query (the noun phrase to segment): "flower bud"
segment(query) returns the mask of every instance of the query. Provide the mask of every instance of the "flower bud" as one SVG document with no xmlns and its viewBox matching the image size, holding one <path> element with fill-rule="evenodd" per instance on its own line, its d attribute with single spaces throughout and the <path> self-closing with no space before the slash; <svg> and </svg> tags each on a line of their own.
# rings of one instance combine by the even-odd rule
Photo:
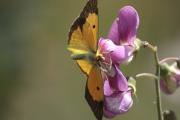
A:
<svg viewBox="0 0 180 120">
<path fill-rule="evenodd" d="M 177 120 L 177 118 L 175 112 L 171 110 L 167 110 L 163 112 L 164 120 Z"/>
<path fill-rule="evenodd" d="M 171 94 L 175 92 L 175 91 L 180 85 L 180 70 L 177 65 L 177 63 L 171 64 L 173 65 L 169 65 L 166 63 L 164 63 L 160 65 L 161 75 L 160 86 L 162 91 L 167 94 Z"/>
</svg>

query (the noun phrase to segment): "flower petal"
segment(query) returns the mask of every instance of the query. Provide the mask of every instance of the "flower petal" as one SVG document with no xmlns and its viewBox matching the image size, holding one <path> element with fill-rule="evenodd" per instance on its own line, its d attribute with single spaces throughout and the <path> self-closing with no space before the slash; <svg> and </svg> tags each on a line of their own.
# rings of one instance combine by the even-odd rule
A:
<svg viewBox="0 0 180 120">
<path fill-rule="evenodd" d="M 180 87 L 180 75 L 177 75 L 176 77 L 175 75 L 177 87 Z"/>
<path fill-rule="evenodd" d="M 124 113 L 128 111 L 132 106 L 133 104 L 133 100 L 131 95 L 131 91 L 126 91 L 128 92 L 125 92 L 121 101 L 121 106 L 120 104 L 119 109 L 122 111 L 119 113 Z"/>
<path fill-rule="evenodd" d="M 128 82 L 126 78 L 122 73 L 118 67 L 120 67 L 118 65 L 114 65 L 111 67 L 114 67 L 115 72 L 115 76 L 111 77 L 112 76 L 108 76 L 109 83 L 112 89 L 113 87 L 114 91 L 127 91 L 128 87 Z"/>
<path fill-rule="evenodd" d="M 110 115 L 110 118 L 112 114 L 112 116 L 114 115 L 121 114 L 125 113 L 132 107 L 133 101 L 131 94 L 131 91 L 126 91 L 124 92 L 115 92 L 113 95 L 109 96 L 105 96 L 104 105 L 106 111 L 108 111 L 108 113 L 112 113 Z"/>
<path fill-rule="evenodd" d="M 113 91 L 109 83 L 109 80 L 105 80 L 104 83 L 104 95 L 106 96 L 110 96 L 113 92 Z"/>
<path fill-rule="evenodd" d="M 126 6 L 122 8 L 121 8 L 118 14 L 118 16 L 113 23 L 110 30 L 108 37 L 109 39 L 113 40 L 114 43 L 118 45 L 121 44 L 130 44 L 132 45 L 136 37 L 137 27 L 138 29 L 139 23 L 139 17 L 137 11 L 131 6 Z"/>
<path fill-rule="evenodd" d="M 116 114 L 112 113 L 114 112 L 109 111 L 105 108 L 104 107 L 103 115 L 107 118 L 112 118 L 116 116 Z"/>
<path fill-rule="evenodd" d="M 114 63 L 117 63 L 115 62 L 120 63 L 128 63 L 132 60 L 133 56 L 133 54 L 134 48 L 131 46 L 126 45 L 122 46 L 115 46 L 114 50 L 115 51 L 111 52 L 111 58 Z"/>
<path fill-rule="evenodd" d="M 118 28 L 118 18 L 116 18 L 112 24 L 108 35 L 108 38 L 113 41 L 116 45 L 120 45 L 120 38 Z"/>
<path fill-rule="evenodd" d="M 180 87 L 180 70 L 177 66 L 176 69 L 174 77 L 176 81 L 177 87 L 177 88 Z"/>
<path fill-rule="evenodd" d="M 107 39 L 105 39 L 101 38 L 99 42 L 100 53 L 105 57 L 105 61 L 109 63 L 111 60 L 114 63 L 127 63 L 131 61 L 133 57 L 133 55 L 134 47 L 126 45 L 115 45 L 111 40 Z"/>
<path fill-rule="evenodd" d="M 136 34 L 137 29 L 139 25 L 139 17 L 137 12 L 133 7 L 129 6 L 126 6 L 122 8 L 119 12 L 118 17 L 119 17 L 118 28 L 120 36 L 120 40 L 123 42 L 126 42 L 131 43 L 135 40 Z"/>
<path fill-rule="evenodd" d="M 161 79 L 160 82 L 160 87 L 162 91 L 166 94 L 172 94 L 173 92 L 174 91 L 170 91 L 167 86 L 167 84 L 165 80 Z"/>
</svg>

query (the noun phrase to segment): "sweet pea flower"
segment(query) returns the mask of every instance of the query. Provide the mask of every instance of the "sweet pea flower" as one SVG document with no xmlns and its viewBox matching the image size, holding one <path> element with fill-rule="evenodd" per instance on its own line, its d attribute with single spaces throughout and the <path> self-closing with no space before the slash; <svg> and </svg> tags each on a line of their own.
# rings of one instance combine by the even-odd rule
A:
<svg viewBox="0 0 180 120">
<path fill-rule="evenodd" d="M 136 40 L 136 34 L 139 24 L 139 17 L 137 12 L 133 7 L 129 6 L 125 6 L 119 10 L 118 16 L 114 21 L 110 29 L 107 39 L 101 38 L 100 37 L 99 43 L 100 53 L 104 55 L 102 56 L 105 56 L 105 59 L 108 63 L 111 59 L 112 62 L 121 64 L 122 63 L 128 63 L 132 60 L 134 51 L 135 49 L 134 41 Z"/>
<path fill-rule="evenodd" d="M 128 82 L 125 76 L 124 76 L 119 68 L 119 65 L 126 62 L 127 63 L 131 61 L 133 57 L 134 47 L 135 47 L 134 42 L 136 38 L 136 32 L 139 25 L 139 17 L 137 12 L 133 7 L 129 6 L 126 6 L 119 10 L 118 16 L 113 23 L 110 29 L 109 34 L 107 39 L 101 38 L 100 39 L 98 45 L 98 55 L 100 54 L 102 57 L 103 55 L 104 63 L 109 64 L 109 69 L 106 67 L 104 78 L 104 116 L 108 118 L 111 118 L 117 115 L 125 113 L 131 108 L 133 103 L 132 94 L 133 88 L 128 85 Z"/>
<path fill-rule="evenodd" d="M 104 85 L 104 116 L 108 118 L 112 118 L 116 116 L 117 115 L 125 113 L 131 108 L 133 104 L 132 93 L 132 88 L 128 86 L 128 82 L 127 80 L 118 67 L 119 66 L 114 65 L 113 67 L 112 65 L 112 71 L 113 69 L 115 71 L 115 75 L 112 76 L 107 73 L 106 80 L 105 78 Z"/>
<path fill-rule="evenodd" d="M 177 88 L 180 87 L 180 70 L 177 65 L 176 63 L 175 63 L 171 65 L 167 65 L 169 64 L 165 63 L 161 65 L 161 74 L 160 87 L 162 91 L 166 94 L 170 94 L 174 93 Z"/>
<path fill-rule="evenodd" d="M 103 77 L 104 81 L 104 116 L 108 118 L 111 118 L 116 116 L 117 115 L 125 113 L 132 107 L 133 102 L 132 95 L 133 91 L 133 87 L 130 87 L 126 78 L 122 73 L 120 69 L 119 70 L 119 65 L 123 63 L 127 63 L 131 61 L 133 57 L 133 53 L 135 48 L 134 42 L 136 38 L 136 32 L 139 25 L 139 17 L 137 12 L 133 7 L 129 6 L 126 6 L 119 10 L 118 16 L 113 23 L 110 29 L 109 34 L 107 39 L 101 38 L 100 39 L 98 45 L 98 50 L 97 55 L 99 55 L 103 58 L 103 62 L 101 65 L 102 68 L 105 68 L 103 72 L 104 73 Z"/>
</svg>

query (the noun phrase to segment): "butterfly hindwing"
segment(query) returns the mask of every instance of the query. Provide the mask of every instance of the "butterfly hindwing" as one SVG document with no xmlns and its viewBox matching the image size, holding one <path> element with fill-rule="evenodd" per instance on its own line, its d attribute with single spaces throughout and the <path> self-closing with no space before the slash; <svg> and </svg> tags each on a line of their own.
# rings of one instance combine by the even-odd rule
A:
<svg viewBox="0 0 180 120">
<path fill-rule="evenodd" d="M 97 42 L 98 24 L 98 15 L 97 0 L 89 0 L 78 18 L 75 21 L 71 27 L 69 34 L 68 47 L 68 48 L 72 53 L 73 54 L 82 54 L 95 53 L 97 48 Z M 92 69 L 92 65 L 89 61 L 85 60 L 77 60 L 77 62 L 79 66 L 84 73 L 88 75 L 91 69 Z"/>
<path fill-rule="evenodd" d="M 87 101 L 91 108 L 91 109 L 98 120 L 102 120 L 103 112 L 103 98 L 104 100 L 103 93 L 103 82 L 101 72 L 99 67 L 97 66 L 93 66 L 93 67 L 90 72 L 89 75 L 86 86 L 85 95 L 85 97 Z"/>
</svg>

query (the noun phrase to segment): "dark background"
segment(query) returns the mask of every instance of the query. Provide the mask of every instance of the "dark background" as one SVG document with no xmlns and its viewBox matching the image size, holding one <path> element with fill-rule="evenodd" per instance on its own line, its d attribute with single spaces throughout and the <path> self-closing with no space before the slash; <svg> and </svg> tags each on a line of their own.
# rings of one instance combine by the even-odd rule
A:
<svg viewBox="0 0 180 120">
<path fill-rule="evenodd" d="M 87 0 L 1 0 L 0 3 L 0 120 L 91 120 L 95 119 L 84 98 L 84 90 L 86 78 L 70 58 L 70 54 L 67 50 L 67 35 L 71 24 L 76 17 L 80 13 Z M 160 59 L 169 56 L 180 56 L 180 0 L 99 0 L 99 18 L 100 28 L 99 36 L 106 37 L 112 22 L 116 16 L 119 9 L 125 5 L 133 5 L 137 10 L 140 17 L 140 27 L 138 31 L 138 37 L 143 40 L 147 40 L 153 44 L 158 45 Z M 137 97 L 134 97 L 134 104 L 131 110 L 127 113 L 121 116 L 114 118 L 114 120 L 157 120 L 157 115 L 155 101 L 155 89 L 153 80 L 145 79 L 137 80 Z M 134 75 L 141 72 L 155 72 L 154 61 L 152 53 L 148 50 L 143 49 L 132 63 L 127 66 L 123 66 L 123 72 L 127 75 Z M 180 120 L 180 88 L 173 95 L 167 96 L 162 93 L 163 109 L 173 109 L 177 114 L 177 116 Z"/>
</svg>

